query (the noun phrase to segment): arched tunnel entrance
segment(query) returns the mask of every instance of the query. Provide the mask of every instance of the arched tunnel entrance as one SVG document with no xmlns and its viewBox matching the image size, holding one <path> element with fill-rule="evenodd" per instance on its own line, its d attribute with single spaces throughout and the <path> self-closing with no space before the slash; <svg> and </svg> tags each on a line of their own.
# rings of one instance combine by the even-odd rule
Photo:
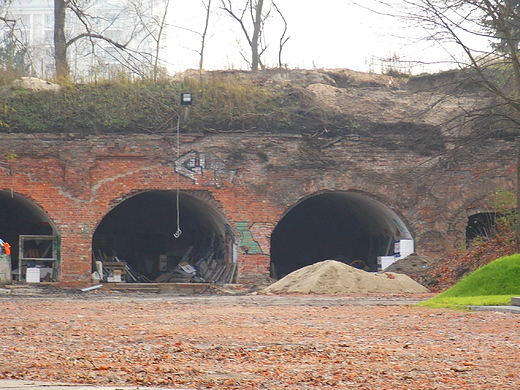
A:
<svg viewBox="0 0 520 390">
<path fill-rule="evenodd" d="M 501 215 L 495 212 L 482 212 L 468 216 L 468 223 L 466 227 L 466 243 L 469 243 L 473 240 L 477 238 L 485 239 L 489 239 L 493 237 L 497 233 L 496 221 Z"/>
<path fill-rule="evenodd" d="M 177 192 L 168 190 L 152 190 L 135 195 L 116 206 L 100 222 L 93 236 L 93 272 L 97 271 L 100 279 L 115 282 L 199 282 L 230 283 L 235 281 L 237 267 L 237 245 L 235 236 L 225 217 L 212 205 L 199 197 L 186 192 L 179 192 L 179 226 L 182 233 L 176 239 L 177 223 Z"/>
<path fill-rule="evenodd" d="M 292 208 L 280 221 L 271 235 L 271 277 L 278 279 L 298 269 L 324 260 L 335 259 L 371 271 L 378 271 L 377 256 L 386 256 L 394 254 L 394 245 L 396 240 L 411 239 L 411 234 L 401 219 L 388 207 L 363 193 L 348 191 L 346 192 L 333 192 L 316 195 L 302 201 Z"/>
<path fill-rule="evenodd" d="M 8 190 L 1 190 L 0 195 L 0 238 L 11 245 L 11 262 L 12 278 L 16 280 L 26 280 L 27 268 L 38 269 L 36 280 L 56 281 L 59 277 L 59 265 L 60 261 L 59 244 L 59 236 L 55 225 L 43 210 L 26 197 Z"/>
</svg>

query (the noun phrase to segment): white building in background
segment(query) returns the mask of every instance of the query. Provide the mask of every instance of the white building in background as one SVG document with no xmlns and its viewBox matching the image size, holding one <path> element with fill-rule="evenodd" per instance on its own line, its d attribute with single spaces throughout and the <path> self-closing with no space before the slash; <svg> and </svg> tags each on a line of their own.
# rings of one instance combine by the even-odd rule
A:
<svg viewBox="0 0 520 390">
<path fill-rule="evenodd" d="M 141 1 L 139 17 L 128 0 L 86 0 L 80 3 L 86 16 L 84 20 L 91 32 L 98 34 L 120 44 L 126 44 L 129 50 L 125 52 L 106 40 L 83 38 L 70 45 L 67 52 L 71 76 L 77 80 L 91 80 L 99 77 L 104 78 L 123 71 L 130 73 L 149 72 L 156 54 L 162 59 L 164 55 L 163 45 L 159 53 L 155 53 L 158 26 L 154 21 L 154 11 L 162 12 L 157 3 L 161 1 L 149 0 Z M 47 79 L 54 77 L 54 0 L 13 0 L 9 10 L 9 16 L 16 21 L 16 35 L 27 48 L 26 62 L 30 67 L 31 75 Z M 67 10 L 66 21 L 66 38 L 69 40 L 87 31 L 85 26 L 72 11 Z"/>
<path fill-rule="evenodd" d="M 53 60 L 52 52 L 53 30 L 53 24 L 54 16 L 52 6 L 54 0 L 14 0 L 11 6 L 8 10 L 9 19 L 16 20 L 15 29 L 15 36 L 27 47 L 26 63 L 30 63 L 31 73 L 45 76 L 48 72 Z"/>
</svg>

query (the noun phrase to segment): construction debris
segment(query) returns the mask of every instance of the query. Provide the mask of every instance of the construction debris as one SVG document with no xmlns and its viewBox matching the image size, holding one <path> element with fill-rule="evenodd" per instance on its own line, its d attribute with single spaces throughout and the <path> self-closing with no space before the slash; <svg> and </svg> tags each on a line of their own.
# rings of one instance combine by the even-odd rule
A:
<svg viewBox="0 0 520 390">
<path fill-rule="evenodd" d="M 84 288 L 81 289 L 82 292 L 87 292 L 93 290 L 99 289 L 100 288 L 104 286 L 100 284 L 98 285 L 92 286 Z"/>
<path fill-rule="evenodd" d="M 325 260 L 300 269 L 293 272 L 261 291 L 264 293 L 301 293 L 306 294 L 310 293 L 321 294 L 364 293 L 426 293 L 430 291 L 407 276 L 390 272 L 376 273 L 372 273 L 364 271 L 334 260 Z"/>
<path fill-rule="evenodd" d="M 96 266 L 96 270 L 93 274 L 93 280 L 104 281 L 112 283 L 149 283 L 153 282 L 160 283 L 207 283 L 228 284 L 233 282 L 236 276 L 237 270 L 237 262 L 227 263 L 223 260 L 223 252 L 220 247 L 215 248 L 211 247 L 202 254 L 197 254 L 193 253 L 193 246 L 189 246 L 180 257 L 181 252 L 178 256 L 170 255 L 162 255 L 161 270 L 158 276 L 153 275 L 154 279 L 152 280 L 146 276 L 136 271 L 125 261 L 120 259 L 115 252 L 110 256 L 100 251 L 95 258 Z"/>
<path fill-rule="evenodd" d="M 136 283 L 141 282 L 149 282 L 150 280 L 143 275 L 137 272 L 130 267 L 126 261 L 120 260 L 115 251 L 112 256 L 108 256 L 100 251 L 95 259 L 97 273 L 102 281 L 119 283 L 120 282 L 132 282 Z"/>
<path fill-rule="evenodd" d="M 427 268 L 432 262 L 433 264 L 433 259 L 427 256 L 419 255 L 417 253 L 413 253 L 401 259 L 400 259 L 393 263 L 383 270 L 386 272 L 393 272 L 410 276 L 415 273 L 423 270 Z"/>
</svg>

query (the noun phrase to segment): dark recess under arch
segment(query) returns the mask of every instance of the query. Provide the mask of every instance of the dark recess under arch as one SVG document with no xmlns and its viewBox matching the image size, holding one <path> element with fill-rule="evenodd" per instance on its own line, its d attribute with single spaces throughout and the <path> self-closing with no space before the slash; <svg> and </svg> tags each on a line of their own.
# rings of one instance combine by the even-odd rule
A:
<svg viewBox="0 0 520 390">
<path fill-rule="evenodd" d="M 367 195 L 357 192 L 348 191 L 344 192 L 331 192 L 312 196 L 294 206 L 280 221 L 271 235 L 271 277 L 280 278 L 298 269 L 323 260 L 334 259 L 371 271 L 377 271 L 377 257 L 394 254 L 394 241 L 401 239 L 410 239 L 411 235 L 402 220 L 391 209 Z"/>
<path fill-rule="evenodd" d="M 179 217 L 182 234 L 177 238 L 173 237 L 177 227 L 176 190 L 153 190 L 140 193 L 125 200 L 111 210 L 100 222 L 93 236 L 92 250 L 95 260 L 114 260 L 114 256 L 128 264 L 130 268 L 138 274 L 138 282 L 169 281 L 180 281 L 174 279 L 164 280 L 160 278 L 174 269 L 182 260 L 197 268 L 196 281 L 205 282 L 199 268 L 201 260 L 206 259 L 209 265 L 213 260 L 217 267 L 236 262 L 235 237 L 225 217 L 208 202 L 187 192 L 179 192 Z M 97 267 L 93 262 L 93 272 Z M 126 278 L 128 282 L 136 281 Z"/>
</svg>

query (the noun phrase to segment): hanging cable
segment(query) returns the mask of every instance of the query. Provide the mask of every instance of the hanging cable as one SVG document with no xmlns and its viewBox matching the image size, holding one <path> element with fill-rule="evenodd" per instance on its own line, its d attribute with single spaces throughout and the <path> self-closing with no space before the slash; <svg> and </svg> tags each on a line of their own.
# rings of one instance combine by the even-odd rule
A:
<svg viewBox="0 0 520 390">
<path fill-rule="evenodd" d="M 176 219 L 177 229 L 173 236 L 178 239 L 182 233 L 180 226 L 180 203 L 179 199 L 180 195 L 179 180 L 179 175 L 180 174 L 176 173 Z M 176 161 L 178 161 L 180 157 L 180 126 L 181 116 L 179 112 L 176 131 L 176 144 L 177 156 Z M 183 108 L 181 106 L 181 111 Z"/>
<path fill-rule="evenodd" d="M 192 103 L 193 98 L 192 93 L 181 93 L 180 108 L 177 124 L 176 133 L 176 142 L 177 156 L 176 163 L 180 158 L 180 130 L 181 120 L 183 124 L 188 120 L 189 113 L 189 109 Z M 176 213 L 177 231 L 173 234 L 175 238 L 179 238 L 183 231 L 180 228 L 180 195 L 179 174 L 180 173 L 176 172 Z"/>
</svg>

